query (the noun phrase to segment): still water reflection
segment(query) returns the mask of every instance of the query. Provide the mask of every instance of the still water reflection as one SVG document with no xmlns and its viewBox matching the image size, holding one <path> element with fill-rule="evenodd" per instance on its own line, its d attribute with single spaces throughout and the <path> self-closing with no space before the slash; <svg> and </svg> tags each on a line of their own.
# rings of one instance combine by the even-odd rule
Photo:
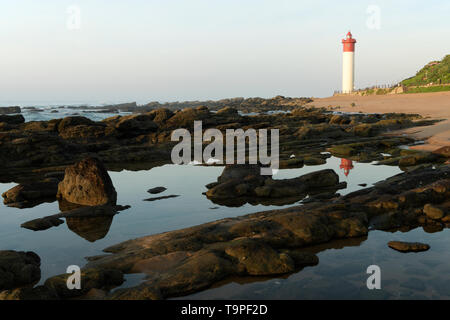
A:
<svg viewBox="0 0 450 320">
<path fill-rule="evenodd" d="M 201 193 L 207 191 L 204 185 L 216 181 L 224 167 L 163 165 L 146 171 L 131 171 L 109 172 L 118 194 L 118 204 L 132 207 L 110 218 L 91 218 L 87 219 L 73 218 L 66 219 L 64 224 L 47 230 L 35 232 L 19 227 L 24 222 L 59 212 L 58 202 L 45 203 L 33 208 L 21 209 L 0 206 L 0 249 L 35 251 L 42 259 L 42 283 L 48 277 L 65 272 L 68 265 L 85 265 L 84 257 L 101 254 L 103 249 L 119 242 L 138 237 L 187 227 L 223 218 L 283 207 L 246 204 L 240 207 L 227 207 L 214 204 Z M 430 235 L 418 229 L 405 234 L 391 234 L 383 232 L 371 232 L 369 238 L 342 249 L 321 249 L 319 254 L 320 264 L 284 278 L 244 284 L 233 282 L 192 296 L 198 298 L 218 298 L 222 297 L 241 298 L 324 298 L 328 297 L 353 298 L 361 288 L 361 281 L 366 279 L 365 268 L 371 263 L 376 262 L 385 270 L 386 288 L 381 294 L 387 298 L 396 297 L 390 287 L 414 285 L 402 279 L 410 275 L 421 279 L 418 283 L 424 283 L 427 297 L 448 294 L 445 288 L 429 287 L 430 281 L 437 277 L 441 284 L 450 281 L 446 276 L 450 274 L 446 269 L 450 256 L 445 251 L 445 241 L 450 240 L 448 231 Z M 280 170 L 273 179 L 293 178 L 311 172 L 327 168 L 334 169 L 342 181 L 347 181 L 347 188 L 338 192 L 344 194 L 360 189 L 362 184 L 370 185 L 400 172 L 397 167 L 380 166 L 364 163 L 357 163 L 332 157 L 324 165 Z M 401 239 L 406 241 L 410 238 L 416 241 L 422 240 L 431 244 L 431 251 L 416 256 L 401 254 L 387 248 L 387 241 Z M 148 189 L 162 185 L 168 189 L 157 196 L 179 195 L 179 197 L 149 202 L 143 200 L 149 198 Z M 0 193 L 12 188 L 15 184 L 0 184 Z M 142 277 L 127 276 L 128 286 Z M 352 286 L 343 286 L 348 283 Z"/>
</svg>

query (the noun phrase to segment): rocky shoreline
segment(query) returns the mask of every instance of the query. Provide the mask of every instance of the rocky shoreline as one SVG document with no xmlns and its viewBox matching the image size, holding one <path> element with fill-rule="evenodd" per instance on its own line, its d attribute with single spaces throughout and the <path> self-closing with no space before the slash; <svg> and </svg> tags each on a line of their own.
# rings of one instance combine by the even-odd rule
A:
<svg viewBox="0 0 450 320">
<path fill-rule="evenodd" d="M 173 129 L 184 128 L 192 131 L 194 120 L 203 120 L 203 129 L 214 128 L 221 130 L 242 128 L 267 129 L 280 129 L 280 168 L 300 168 L 305 165 L 322 165 L 330 155 L 350 160 L 398 166 L 405 172 L 368 187 L 341 197 L 336 191 L 345 187 L 333 170 L 322 170 L 295 178 L 280 180 L 260 175 L 258 166 L 226 166 L 217 181 L 209 184 L 205 197 L 221 205 L 238 206 L 244 203 L 294 203 L 309 195 L 309 201 L 287 209 L 267 211 L 217 221 L 193 227 L 135 239 L 104 249 L 109 254 L 89 258 L 83 270 L 82 290 L 68 290 L 66 284 L 67 274 L 48 278 L 43 285 L 35 286 L 38 261 L 30 262 L 34 267 L 23 267 L 20 272 L 26 281 L 14 281 L 7 268 L 11 254 L 22 260 L 23 253 L 0 252 L 0 299 L 69 299 L 73 298 L 126 299 L 161 299 L 197 292 L 229 277 L 278 275 L 291 273 L 319 262 L 316 254 L 308 251 L 308 247 L 341 239 L 364 237 L 371 230 L 385 230 L 421 227 L 428 230 L 438 231 L 450 226 L 450 168 L 447 153 L 410 150 L 403 147 L 415 141 L 409 138 L 380 136 L 386 131 L 432 124 L 436 121 L 421 119 L 419 115 L 397 114 L 335 114 L 322 109 L 293 106 L 290 113 L 282 114 L 243 116 L 234 108 L 226 107 L 215 112 L 203 106 L 174 111 L 165 108 L 127 116 L 117 116 L 97 122 L 79 116 L 47 121 L 24 122 L 22 115 L 0 117 L 0 159 L 4 165 L 0 172 L 0 182 L 15 182 L 20 184 L 3 194 L 4 204 L 21 208 L 34 206 L 47 201 L 60 201 L 61 213 L 27 222 L 22 226 L 34 230 L 45 230 L 61 223 L 61 218 L 72 221 L 75 229 L 77 219 L 92 218 L 108 219 L 128 207 L 116 206 L 117 195 L 106 170 L 142 170 L 170 162 L 170 153 L 174 143 L 170 139 Z M 110 290 L 123 284 L 125 274 L 144 273 L 147 278 L 137 287 Z M 89 233 L 87 239 L 96 236 Z"/>
<path fill-rule="evenodd" d="M 46 121 L 25 122 L 22 115 L 6 116 L 0 117 L 0 161 L 4 164 L 0 170 L 0 182 L 28 182 L 32 176 L 37 175 L 40 179 L 44 173 L 62 172 L 66 166 L 91 156 L 95 156 L 103 162 L 109 170 L 128 169 L 132 170 L 149 169 L 154 166 L 170 162 L 170 152 L 175 143 L 170 140 L 173 129 L 184 128 L 192 131 L 194 120 L 203 121 L 203 129 L 216 128 L 224 132 L 227 129 L 280 129 L 280 162 L 281 168 L 323 163 L 326 156 L 320 153 L 329 147 L 332 154 L 352 157 L 353 160 L 364 161 L 386 160 L 380 153 L 392 153 L 399 158 L 415 156 L 421 158 L 431 154 L 418 151 L 401 152 L 394 147 L 411 143 L 412 139 L 401 137 L 387 139 L 378 135 L 385 131 L 432 124 L 437 121 L 423 120 L 417 115 L 395 114 L 372 114 L 336 115 L 323 109 L 298 107 L 287 114 L 244 116 L 240 115 L 235 108 L 227 107 L 213 113 L 207 107 L 202 106 L 195 108 L 189 108 L 173 112 L 168 109 L 158 109 L 147 113 L 124 116 L 116 116 L 97 122 L 78 116 L 74 116 Z M 412 160 L 408 165 L 415 165 L 421 162 Z"/>
</svg>

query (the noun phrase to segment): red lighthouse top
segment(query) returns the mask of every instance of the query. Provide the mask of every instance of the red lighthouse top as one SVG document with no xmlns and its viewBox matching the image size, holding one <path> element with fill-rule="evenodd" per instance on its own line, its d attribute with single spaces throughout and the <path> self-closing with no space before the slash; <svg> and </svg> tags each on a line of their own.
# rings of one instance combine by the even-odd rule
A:
<svg viewBox="0 0 450 320">
<path fill-rule="evenodd" d="M 350 31 L 349 31 L 346 36 L 346 38 L 342 40 L 344 52 L 354 52 L 354 51 L 356 40 L 352 38 L 352 35 Z"/>
</svg>

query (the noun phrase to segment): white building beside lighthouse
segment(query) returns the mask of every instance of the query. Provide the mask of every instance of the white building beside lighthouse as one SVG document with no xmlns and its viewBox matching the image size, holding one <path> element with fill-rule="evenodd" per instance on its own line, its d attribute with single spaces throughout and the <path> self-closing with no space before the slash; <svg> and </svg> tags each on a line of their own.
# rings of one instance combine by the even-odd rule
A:
<svg viewBox="0 0 450 320">
<path fill-rule="evenodd" d="M 346 36 L 346 38 L 342 40 L 343 46 L 343 62 L 342 85 L 342 93 L 349 93 L 353 92 L 354 88 L 354 52 L 356 40 L 352 38 L 351 32 L 349 31 Z"/>
</svg>

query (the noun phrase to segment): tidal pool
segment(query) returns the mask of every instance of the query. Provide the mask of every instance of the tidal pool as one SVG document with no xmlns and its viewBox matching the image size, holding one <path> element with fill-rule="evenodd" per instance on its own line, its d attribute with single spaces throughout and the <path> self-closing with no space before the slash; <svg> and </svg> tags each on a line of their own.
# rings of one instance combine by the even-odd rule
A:
<svg viewBox="0 0 450 320">
<path fill-rule="evenodd" d="M 206 184 L 216 181 L 224 168 L 216 166 L 191 166 L 166 165 L 143 171 L 109 171 L 118 195 L 118 204 L 132 206 L 127 210 L 123 211 L 112 218 L 68 219 L 62 225 L 43 231 L 32 231 L 19 227 L 24 222 L 59 212 L 58 202 L 45 203 L 33 208 L 25 209 L 10 208 L 0 204 L 0 250 L 35 251 L 41 258 L 41 284 L 50 276 L 65 273 L 69 265 L 85 266 L 85 257 L 101 254 L 103 249 L 111 245 L 134 238 L 188 227 L 224 218 L 295 205 L 277 206 L 252 205 L 246 204 L 240 207 L 229 207 L 217 205 L 206 198 L 202 193 L 206 191 Z M 446 248 L 450 235 L 448 230 L 431 235 L 417 229 L 406 233 L 370 232 L 367 239 L 351 239 L 347 246 L 344 242 L 339 249 L 317 248 L 320 261 L 318 266 L 306 268 L 300 272 L 280 278 L 252 278 L 229 280 L 213 288 L 188 297 L 202 299 L 225 298 L 261 299 L 356 298 L 449 297 L 450 283 L 448 264 L 450 254 Z M 376 182 L 400 173 L 400 168 L 393 166 L 381 166 L 365 163 L 349 162 L 331 156 L 324 165 L 279 170 L 274 179 L 292 178 L 310 172 L 328 168 L 334 169 L 342 181 L 347 181 L 347 188 L 337 191 L 344 194 L 363 188 L 360 184 L 370 186 Z M 431 248 L 428 252 L 416 254 L 402 254 L 387 248 L 387 242 L 392 240 L 423 241 L 430 244 Z M 382 269 L 382 290 L 368 292 L 365 283 L 367 278 L 366 269 L 371 264 L 378 264 Z M 126 275 L 126 287 L 139 283 L 143 277 L 139 275 Z M 152 196 L 180 195 L 175 198 L 147 202 L 143 200 Z M 146 190 L 162 185 L 168 190 L 156 195 L 150 195 Z M 16 185 L 15 183 L 0 184 L 0 194 Z M 422 287 L 422 295 L 416 293 Z"/>
</svg>

